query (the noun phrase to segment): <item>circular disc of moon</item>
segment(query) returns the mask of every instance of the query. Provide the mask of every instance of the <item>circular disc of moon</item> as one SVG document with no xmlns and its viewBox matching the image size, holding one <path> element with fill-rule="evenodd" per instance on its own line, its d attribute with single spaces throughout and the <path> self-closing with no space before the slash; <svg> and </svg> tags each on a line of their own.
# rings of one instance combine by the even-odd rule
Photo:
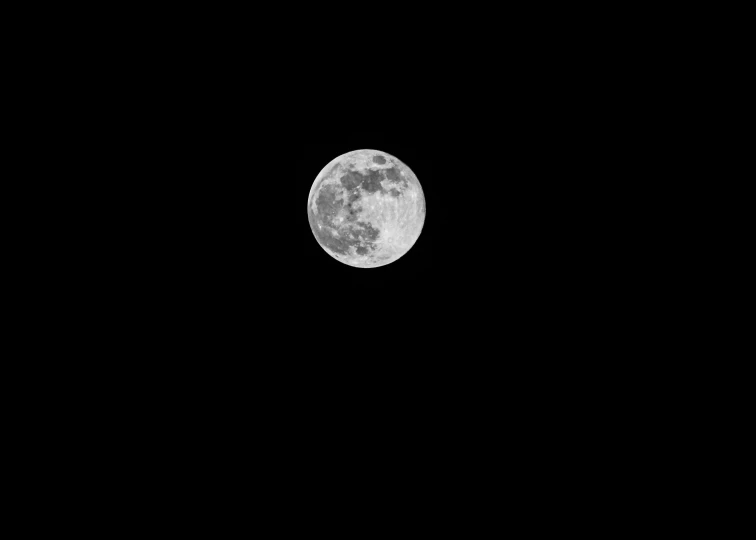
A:
<svg viewBox="0 0 756 540">
<path fill-rule="evenodd" d="M 395 156 L 376 150 L 356 150 L 337 157 L 322 169 L 313 183 L 308 198 L 308 217 L 314 236 L 323 249 L 336 260 L 356 268 L 370 268 L 384 266 L 400 258 L 410 250 L 417 240 L 423 227 L 425 215 L 425 201 L 420 183 L 412 171 Z"/>
</svg>

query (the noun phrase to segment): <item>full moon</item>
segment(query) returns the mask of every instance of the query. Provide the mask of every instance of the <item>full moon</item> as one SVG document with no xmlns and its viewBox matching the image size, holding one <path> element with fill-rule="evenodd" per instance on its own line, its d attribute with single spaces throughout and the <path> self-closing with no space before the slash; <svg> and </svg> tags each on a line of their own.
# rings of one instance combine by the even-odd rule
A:
<svg viewBox="0 0 756 540">
<path fill-rule="evenodd" d="M 411 170 L 396 157 L 377 150 L 356 150 L 342 155 L 334 159 L 320 171 L 311 188 L 308 199 L 308 217 L 314 236 L 324 250 L 335 259 L 350 266 L 361 268 L 372 268 L 386 265 L 402 257 L 416 242 L 421 232 L 425 216 L 425 201 L 419 181 Z"/>
</svg>

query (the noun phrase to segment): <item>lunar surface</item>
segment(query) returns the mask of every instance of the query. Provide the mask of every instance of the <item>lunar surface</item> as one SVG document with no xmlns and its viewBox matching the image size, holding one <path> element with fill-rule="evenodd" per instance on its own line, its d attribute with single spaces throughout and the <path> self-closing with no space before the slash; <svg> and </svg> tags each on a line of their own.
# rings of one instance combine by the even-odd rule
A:
<svg viewBox="0 0 756 540">
<path fill-rule="evenodd" d="M 420 183 L 410 169 L 396 158 L 384 152 L 373 150 L 356 150 L 337 157 L 324 167 L 313 183 L 308 200 L 308 216 L 312 230 L 321 247 L 336 260 L 353 267 L 368 268 L 383 266 L 400 258 L 413 246 L 421 232 L 425 215 L 425 203 Z"/>
</svg>

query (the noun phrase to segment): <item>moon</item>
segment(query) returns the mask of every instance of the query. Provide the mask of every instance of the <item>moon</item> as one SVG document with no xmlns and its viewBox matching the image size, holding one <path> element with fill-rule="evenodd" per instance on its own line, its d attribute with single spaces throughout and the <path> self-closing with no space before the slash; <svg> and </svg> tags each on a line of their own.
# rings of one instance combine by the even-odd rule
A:
<svg viewBox="0 0 756 540">
<path fill-rule="evenodd" d="M 313 183 L 308 196 L 308 219 L 315 238 L 326 253 L 340 262 L 356 268 L 373 268 L 387 265 L 399 259 L 414 246 L 422 230 L 425 218 L 425 200 L 420 183 L 409 167 L 390 154 L 376 150 L 363 149 L 346 153 L 332 160 L 320 172 Z"/>
</svg>

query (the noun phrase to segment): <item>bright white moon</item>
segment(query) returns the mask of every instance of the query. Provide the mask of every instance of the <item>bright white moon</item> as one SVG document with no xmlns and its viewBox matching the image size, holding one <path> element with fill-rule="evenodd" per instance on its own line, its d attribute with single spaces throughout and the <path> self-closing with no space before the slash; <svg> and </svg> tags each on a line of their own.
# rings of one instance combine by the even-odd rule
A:
<svg viewBox="0 0 756 540">
<path fill-rule="evenodd" d="M 308 199 L 308 216 L 315 238 L 327 253 L 344 264 L 361 268 L 384 266 L 402 257 L 415 243 L 421 232 L 425 215 L 425 202 L 420 184 L 411 170 L 394 156 L 375 150 L 356 150 L 337 157 L 322 169 L 313 183 Z"/>
</svg>

